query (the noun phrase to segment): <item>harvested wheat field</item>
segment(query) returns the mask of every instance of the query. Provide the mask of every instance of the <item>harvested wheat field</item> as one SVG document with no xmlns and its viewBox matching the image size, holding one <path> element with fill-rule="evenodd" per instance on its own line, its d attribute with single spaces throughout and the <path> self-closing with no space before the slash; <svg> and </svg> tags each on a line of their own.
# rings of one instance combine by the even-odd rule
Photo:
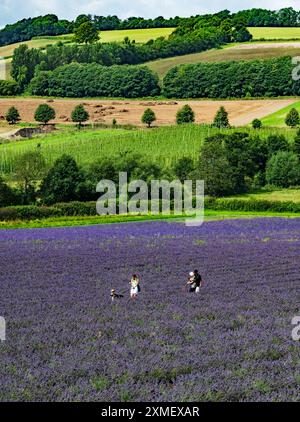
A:
<svg viewBox="0 0 300 422">
<path fill-rule="evenodd" d="M 176 118 L 176 113 L 180 107 L 187 103 L 191 105 L 196 114 L 196 123 L 212 123 L 215 114 L 221 105 L 228 111 L 231 125 L 238 126 L 248 125 L 254 118 L 262 118 L 294 103 L 297 99 L 259 100 L 239 100 L 215 101 L 211 100 L 191 101 L 162 101 L 96 100 L 79 100 L 57 99 L 53 100 L 39 99 L 13 99 L 0 99 L 0 120 L 4 120 L 4 116 L 9 107 L 14 106 L 18 108 L 23 122 L 34 122 L 34 112 L 38 105 L 42 103 L 47 103 L 55 109 L 56 113 L 56 118 L 55 123 L 60 123 L 71 124 L 70 115 L 75 106 L 79 104 L 83 104 L 90 114 L 90 123 L 103 123 L 110 124 L 114 118 L 118 124 L 122 124 L 141 125 L 141 117 L 145 109 L 150 107 L 155 111 L 157 118 L 156 125 L 169 125 L 174 123 Z"/>
</svg>

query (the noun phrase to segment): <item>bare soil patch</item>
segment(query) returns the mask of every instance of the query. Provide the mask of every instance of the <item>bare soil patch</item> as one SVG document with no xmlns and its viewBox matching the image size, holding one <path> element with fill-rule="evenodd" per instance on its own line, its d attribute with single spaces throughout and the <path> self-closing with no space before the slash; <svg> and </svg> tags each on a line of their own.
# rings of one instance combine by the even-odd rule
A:
<svg viewBox="0 0 300 422">
<path fill-rule="evenodd" d="M 42 103 L 47 103 L 55 109 L 56 113 L 56 120 L 51 123 L 70 124 L 71 121 L 70 115 L 75 106 L 79 104 L 83 104 L 90 114 L 90 123 L 100 123 L 111 124 L 113 119 L 117 120 L 118 124 L 128 124 L 141 126 L 141 117 L 145 109 L 150 107 L 155 111 L 157 118 L 156 125 L 169 125 L 175 123 L 176 113 L 180 107 L 188 103 L 195 110 L 197 123 L 212 123 L 215 114 L 220 106 L 224 106 L 229 113 L 230 123 L 235 126 L 240 126 L 249 124 L 255 118 L 262 118 L 283 108 L 295 102 L 296 99 L 245 100 L 223 101 L 206 100 L 194 101 L 141 101 L 119 100 L 89 100 L 47 99 L 5 99 L 0 99 L 0 116 L 4 116 L 9 107 L 14 106 L 18 108 L 23 122 L 30 123 L 34 122 L 34 113 L 38 105 Z M 9 127 L 7 132 L 13 128 Z"/>
</svg>

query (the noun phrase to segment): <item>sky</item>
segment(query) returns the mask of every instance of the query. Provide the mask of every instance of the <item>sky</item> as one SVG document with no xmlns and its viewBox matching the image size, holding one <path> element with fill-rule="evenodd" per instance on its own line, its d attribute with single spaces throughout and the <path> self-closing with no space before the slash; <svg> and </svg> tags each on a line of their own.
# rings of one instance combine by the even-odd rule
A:
<svg viewBox="0 0 300 422">
<path fill-rule="evenodd" d="M 24 18 L 53 13 L 59 17 L 72 20 L 81 13 L 101 15 L 117 15 L 121 18 L 126 18 L 130 16 L 141 16 L 147 18 L 161 16 L 167 17 L 176 16 L 188 16 L 205 13 L 216 12 L 224 9 L 228 9 L 232 11 L 247 9 L 254 7 L 261 7 L 272 10 L 276 10 L 285 7 L 293 7 L 297 10 L 300 10 L 300 4 L 299 0 L 266 0 L 262 3 L 261 0 L 190 0 L 45 0 L 0 0 L 0 27 Z"/>
</svg>

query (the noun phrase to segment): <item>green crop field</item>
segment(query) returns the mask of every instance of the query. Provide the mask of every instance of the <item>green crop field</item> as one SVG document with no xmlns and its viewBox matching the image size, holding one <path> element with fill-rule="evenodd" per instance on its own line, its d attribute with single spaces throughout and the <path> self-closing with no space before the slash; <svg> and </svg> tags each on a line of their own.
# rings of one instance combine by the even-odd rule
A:
<svg viewBox="0 0 300 422">
<path fill-rule="evenodd" d="M 300 41 L 300 27 L 291 27 L 293 28 L 287 27 L 250 27 L 252 28 L 248 28 L 248 29 L 253 36 L 254 39 L 280 39 L 299 39 Z"/>
<path fill-rule="evenodd" d="M 161 37 L 167 37 L 173 32 L 175 28 L 154 28 L 152 29 L 141 29 L 125 30 L 105 31 L 101 32 L 100 36 L 102 42 L 119 42 L 123 41 L 125 37 L 129 37 L 131 40 L 135 40 L 138 43 L 145 43 L 151 39 L 155 39 Z"/>
<path fill-rule="evenodd" d="M 162 36 L 167 37 L 173 32 L 175 28 L 156 28 L 152 29 L 123 30 L 105 31 L 100 32 L 100 41 L 105 43 L 112 42 L 119 42 L 123 41 L 125 37 L 129 37 L 132 40 L 134 40 L 138 43 L 144 43 L 152 39 L 158 38 Z M 12 56 L 15 49 L 22 44 L 27 44 L 31 48 L 44 48 L 48 45 L 56 44 L 58 41 L 67 42 L 72 42 L 73 35 L 71 33 L 70 35 L 42 37 L 37 37 L 29 41 L 13 44 L 6 46 L 0 47 L 0 57 L 7 58 Z"/>
<path fill-rule="evenodd" d="M 264 125 L 272 127 L 282 127 L 286 126 L 285 121 L 285 119 L 288 113 L 292 108 L 296 108 L 300 114 L 300 101 L 299 101 L 284 108 L 263 118 L 262 121 Z"/>
<path fill-rule="evenodd" d="M 63 129 L 59 132 L 23 141 L 14 141 L 0 145 L 0 171 L 10 176 L 13 172 L 15 159 L 21 154 L 26 151 L 35 149 L 39 143 L 48 165 L 53 164 L 54 160 L 65 153 L 72 155 L 81 165 L 86 165 L 98 159 L 105 157 L 115 157 L 122 153 L 138 153 L 152 160 L 163 164 L 168 168 L 179 158 L 183 156 L 191 156 L 195 161 L 198 157 L 201 144 L 206 137 L 219 131 L 207 126 L 194 125 L 165 127 L 149 130 L 142 129 L 132 130 L 114 129 L 88 130 Z M 266 128 L 259 131 L 260 136 L 264 137 L 279 132 L 291 139 L 295 134 L 295 130 L 285 129 L 270 129 Z M 240 130 L 258 134 L 251 129 L 244 128 Z M 223 130 L 227 134 L 229 130 Z"/>
</svg>

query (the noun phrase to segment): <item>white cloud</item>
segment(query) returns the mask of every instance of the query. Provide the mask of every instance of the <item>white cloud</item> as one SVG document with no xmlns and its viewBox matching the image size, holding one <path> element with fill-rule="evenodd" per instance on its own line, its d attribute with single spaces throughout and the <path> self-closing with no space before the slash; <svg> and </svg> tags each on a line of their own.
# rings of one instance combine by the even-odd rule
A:
<svg viewBox="0 0 300 422">
<path fill-rule="evenodd" d="M 25 17 L 41 15 L 49 13 L 57 14 L 61 18 L 73 19 L 78 15 L 82 13 L 88 13 L 102 15 L 115 14 L 122 18 L 132 16 L 155 17 L 161 15 L 167 17 L 179 15 L 180 16 L 187 16 L 226 9 L 234 11 L 256 7 L 268 8 L 273 10 L 291 6 L 296 9 L 300 9 L 299 0 L 265 0 L 262 4 L 261 0 L 248 0 L 244 1 L 238 0 L 227 0 L 226 4 L 223 0 L 128 0 L 88 0 L 84 1 L 80 0 L 26 0 L 1 0 L 0 7 L 0 26 L 14 22 Z"/>
</svg>

